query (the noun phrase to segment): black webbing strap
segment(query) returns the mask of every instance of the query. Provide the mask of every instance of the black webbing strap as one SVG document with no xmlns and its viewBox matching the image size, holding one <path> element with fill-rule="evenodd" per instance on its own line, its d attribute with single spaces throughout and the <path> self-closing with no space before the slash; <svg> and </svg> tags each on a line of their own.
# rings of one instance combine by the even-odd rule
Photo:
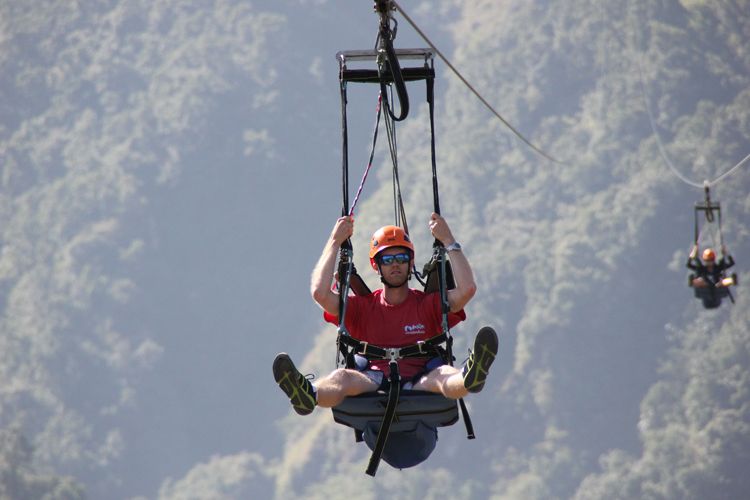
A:
<svg viewBox="0 0 750 500">
<path fill-rule="evenodd" d="M 439 292 L 439 273 L 437 269 L 438 265 L 438 256 L 436 252 L 434 252 L 431 258 L 424 266 L 421 275 L 424 280 L 423 284 L 424 293 L 428 294 Z M 450 261 L 447 261 L 445 269 L 446 271 L 446 281 L 448 290 L 455 288 L 455 282 Z"/>
<path fill-rule="evenodd" d="M 349 179 L 348 164 L 348 139 L 347 116 L 347 102 L 346 81 L 340 78 L 341 119 L 342 123 L 342 216 L 348 215 L 349 211 L 349 188 L 348 183 Z M 351 243 L 348 239 L 342 245 L 340 250 L 339 271 L 339 314 L 340 332 L 343 327 L 346 310 L 346 298 L 348 293 L 353 265 L 352 255 L 353 251 Z M 340 345 L 338 351 L 344 352 Z"/>
<path fill-rule="evenodd" d="M 376 1 L 376 9 L 379 13 L 380 19 L 380 24 L 378 37 L 380 42 L 380 48 L 385 54 L 385 61 L 378 64 L 379 82 L 383 99 L 387 99 L 386 87 L 389 81 L 385 74 L 390 73 L 398 97 L 400 108 L 400 114 L 397 116 L 393 113 L 392 106 L 387 106 L 388 113 L 394 121 L 402 121 L 407 117 L 409 110 L 409 103 L 408 94 L 404 80 L 398 57 L 393 46 L 393 40 L 396 32 L 391 29 L 390 24 L 391 19 L 390 14 L 391 7 L 390 2 L 384 1 Z"/>
<path fill-rule="evenodd" d="M 399 352 L 402 358 L 421 357 L 439 355 L 444 358 L 446 353 L 440 348 L 440 344 L 448 340 L 444 334 L 439 335 L 431 338 L 426 341 L 400 348 Z"/>
<path fill-rule="evenodd" d="M 350 240 L 346 240 L 341 246 L 338 271 L 339 291 L 339 338 L 347 334 L 345 326 L 345 319 L 348 293 L 351 283 L 351 278 L 354 271 L 353 260 L 353 248 Z M 348 156 L 347 95 L 347 83 L 340 73 L 340 88 L 342 136 L 342 216 L 349 216 L 349 183 Z M 349 366 L 353 360 L 349 358 L 346 348 L 337 341 L 337 355 L 336 364 L 339 365 L 339 354 L 343 355 L 345 363 Z"/>
<path fill-rule="evenodd" d="M 345 320 L 347 309 L 347 301 L 350 283 L 350 279 L 353 268 L 351 243 L 347 239 L 340 249 L 339 280 L 339 323 L 337 343 L 338 350 L 337 354 L 336 365 L 339 366 L 339 353 L 343 355 L 347 367 L 351 367 L 352 360 L 348 354 L 346 348 L 341 344 L 340 340 L 348 335 L 345 325 Z"/>
<path fill-rule="evenodd" d="M 437 269 L 437 275 L 443 311 L 443 333 L 447 338 L 447 356 L 451 364 L 453 360 L 452 347 L 452 338 L 449 332 L 447 317 L 450 307 L 447 300 L 447 289 L 455 287 L 452 270 L 447 261 L 443 245 L 436 239 L 433 245 L 435 252 L 434 256 Z M 440 214 L 439 191 L 436 162 L 435 130 L 434 121 L 434 77 L 426 78 L 427 90 L 427 97 L 430 122 L 433 199 L 435 213 Z M 458 399 L 463 421 L 465 425 L 468 439 L 475 439 L 473 425 L 466 405 L 462 397 Z M 425 287 L 426 291 L 430 286 L 429 275 Z"/>
<path fill-rule="evenodd" d="M 349 198 L 348 175 L 348 138 L 347 115 L 347 102 L 346 81 L 340 76 L 340 89 L 341 109 L 342 131 L 342 200 L 343 204 L 342 209 L 342 216 L 347 216 L 349 209 Z"/>
<path fill-rule="evenodd" d="M 440 348 L 440 344 L 447 342 L 447 337 L 443 334 L 435 336 L 423 342 L 420 342 L 399 348 L 383 348 L 354 338 L 349 335 L 342 334 L 338 340 L 338 344 L 347 346 L 352 349 L 354 353 L 361 355 L 369 359 L 398 359 L 420 357 L 431 357 L 437 355 L 443 357 L 444 353 Z"/>
<path fill-rule="evenodd" d="M 370 294 L 371 290 L 358 273 L 355 266 L 353 266 L 352 271 L 350 275 L 349 284 L 351 290 L 358 296 L 366 296 Z M 340 273 L 341 276 L 341 270 Z"/>
<path fill-rule="evenodd" d="M 712 205 L 710 197 L 710 187 L 707 183 L 704 186 L 705 201 L 706 213 L 705 212 L 707 222 L 712 223 L 714 219 L 712 208 Z"/>
<path fill-rule="evenodd" d="M 447 272 L 446 268 L 447 264 L 446 252 L 444 247 L 436 238 L 434 246 L 437 255 L 439 286 L 439 290 L 441 298 L 442 310 L 443 335 L 447 337 L 447 356 L 452 366 L 453 359 L 452 348 L 452 338 L 450 334 L 448 323 L 448 315 L 450 308 L 447 297 Z M 459 398 L 458 400 L 462 415 L 465 425 L 468 439 L 474 439 L 475 437 L 473 426 L 469 413 L 463 398 Z"/>
<path fill-rule="evenodd" d="M 369 476 L 375 476 L 380 461 L 385 447 L 390 430 L 391 424 L 395 415 L 401 389 L 400 378 L 397 360 L 391 359 L 389 366 L 390 371 L 389 384 L 388 400 L 385 412 L 380 427 L 373 452 L 370 458 L 366 472 Z"/>
<path fill-rule="evenodd" d="M 475 436 L 472 422 L 465 403 L 463 397 L 458 400 L 462 415 L 465 425 L 467 433 L 467 439 L 475 439 Z"/>
<path fill-rule="evenodd" d="M 433 187 L 433 191 L 434 211 L 438 214 L 440 214 L 439 194 L 436 161 L 435 131 L 434 120 L 434 71 L 432 76 L 426 78 L 426 98 L 428 103 L 430 124 L 431 148 L 432 181 Z"/>
<path fill-rule="evenodd" d="M 735 304 L 735 300 L 731 291 L 730 287 L 726 287 L 725 289 L 726 289 L 728 297 L 729 297 L 732 304 Z"/>
</svg>

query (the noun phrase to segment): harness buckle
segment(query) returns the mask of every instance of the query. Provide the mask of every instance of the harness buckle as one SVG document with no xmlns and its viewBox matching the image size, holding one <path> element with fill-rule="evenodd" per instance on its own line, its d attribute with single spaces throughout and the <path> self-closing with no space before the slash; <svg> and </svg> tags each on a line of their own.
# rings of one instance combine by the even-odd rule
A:
<svg viewBox="0 0 750 500">
<path fill-rule="evenodd" d="M 423 340 L 419 340 L 415 343 L 418 347 L 419 353 L 422 354 L 426 352 L 422 349 L 425 345 L 425 341 Z"/>
<path fill-rule="evenodd" d="M 367 354 L 367 352 L 368 342 L 364 341 L 360 341 L 360 345 L 362 349 L 361 352 L 356 353 L 358 354 L 366 356 Z"/>
<path fill-rule="evenodd" d="M 387 358 L 390 362 L 394 362 L 400 359 L 400 348 L 387 348 L 385 349 Z"/>
</svg>

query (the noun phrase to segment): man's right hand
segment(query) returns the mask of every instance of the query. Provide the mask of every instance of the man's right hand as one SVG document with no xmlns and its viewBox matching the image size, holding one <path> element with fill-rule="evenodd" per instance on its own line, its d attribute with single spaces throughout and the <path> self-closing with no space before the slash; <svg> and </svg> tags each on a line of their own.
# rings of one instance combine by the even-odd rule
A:
<svg viewBox="0 0 750 500">
<path fill-rule="evenodd" d="M 331 240 L 338 246 L 340 246 L 353 235 L 353 226 L 354 222 L 352 216 L 345 216 L 338 218 L 331 234 Z"/>
<path fill-rule="evenodd" d="M 696 245 L 694 245 L 689 255 L 690 260 L 691 259 L 695 259 L 697 257 L 698 251 L 698 246 Z"/>
<path fill-rule="evenodd" d="M 339 294 L 331 290 L 335 263 L 338 250 L 346 240 L 352 236 L 353 232 L 353 219 L 350 215 L 338 218 L 330 236 L 314 269 L 311 278 L 311 294 L 315 302 L 319 304 L 325 311 L 334 316 L 338 316 Z"/>
</svg>

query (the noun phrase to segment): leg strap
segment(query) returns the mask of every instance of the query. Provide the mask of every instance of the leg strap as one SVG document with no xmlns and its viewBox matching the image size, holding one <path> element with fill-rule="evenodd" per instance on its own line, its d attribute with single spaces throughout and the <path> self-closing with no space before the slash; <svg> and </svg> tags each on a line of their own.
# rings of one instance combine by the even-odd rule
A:
<svg viewBox="0 0 750 500">
<path fill-rule="evenodd" d="M 459 398 L 459 403 L 462 415 L 465 425 L 467 433 L 467 439 L 475 439 L 475 436 L 472 422 L 465 403 L 463 398 Z"/>
<path fill-rule="evenodd" d="M 375 447 L 371 456 L 366 472 L 370 476 L 375 476 L 390 431 L 390 427 L 395 414 L 399 398 L 401 385 L 397 362 L 393 359 L 389 364 L 390 371 L 388 401 L 378 434 Z"/>
</svg>

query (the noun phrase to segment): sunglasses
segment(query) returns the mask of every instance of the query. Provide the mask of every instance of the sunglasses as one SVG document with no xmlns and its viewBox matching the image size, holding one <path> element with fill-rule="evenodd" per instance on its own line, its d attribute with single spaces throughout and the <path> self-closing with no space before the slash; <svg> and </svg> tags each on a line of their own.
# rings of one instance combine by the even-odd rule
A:
<svg viewBox="0 0 750 500">
<path fill-rule="evenodd" d="M 407 253 L 400 253 L 393 255 L 381 255 L 379 258 L 380 263 L 387 266 L 391 265 L 395 263 L 400 264 L 408 263 L 410 260 L 410 255 Z"/>
</svg>

